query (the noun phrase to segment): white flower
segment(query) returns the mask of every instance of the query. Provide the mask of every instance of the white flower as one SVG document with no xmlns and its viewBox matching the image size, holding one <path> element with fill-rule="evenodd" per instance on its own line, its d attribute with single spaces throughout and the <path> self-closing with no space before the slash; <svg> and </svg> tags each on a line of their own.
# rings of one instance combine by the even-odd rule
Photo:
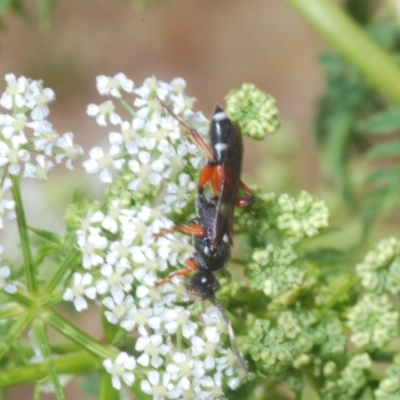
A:
<svg viewBox="0 0 400 400">
<path fill-rule="evenodd" d="M 19 147 L 19 146 L 27 143 L 28 141 L 24 132 L 24 130 L 28 124 L 27 123 L 27 117 L 23 114 L 20 113 L 14 116 L 7 116 L 3 122 L 1 131 L 6 139 L 11 139 L 15 147 Z"/>
<path fill-rule="evenodd" d="M 121 383 L 121 379 L 129 386 L 133 384 L 135 377 L 132 371 L 136 368 L 136 362 L 134 357 L 129 355 L 125 352 L 121 352 L 117 357 L 114 362 L 110 359 L 103 360 L 103 365 L 106 370 L 112 377 L 112 384 L 115 389 L 120 390 L 122 386 Z"/>
<path fill-rule="evenodd" d="M 170 351 L 170 347 L 163 343 L 163 335 L 154 334 L 147 336 L 140 336 L 136 342 L 135 349 L 140 352 L 143 352 L 141 356 L 137 360 L 138 364 L 148 367 L 150 363 L 153 368 L 158 368 L 162 365 L 163 361 L 163 357 Z M 144 335 L 148 333 L 144 330 L 139 328 L 139 333 Z"/>
<path fill-rule="evenodd" d="M 29 80 L 23 76 L 18 78 L 18 80 L 14 74 L 8 74 L 4 77 L 8 85 L 5 92 L 1 95 L 0 102 L 1 106 L 9 110 L 10 110 L 15 106 L 19 108 L 23 108 L 25 106 L 26 102 L 25 96 L 29 86 Z"/>
<path fill-rule="evenodd" d="M 198 327 L 196 323 L 190 320 L 190 313 L 182 307 L 177 307 L 173 309 L 167 309 L 163 314 L 163 319 L 165 322 L 164 326 L 169 334 L 173 334 L 177 332 L 178 328 L 182 331 L 183 337 L 188 338 L 192 337 L 196 331 Z"/>
<path fill-rule="evenodd" d="M 73 282 L 72 287 L 66 289 L 66 290 L 62 298 L 66 301 L 73 301 L 76 310 L 79 312 L 87 308 L 88 305 L 86 299 L 82 296 L 86 296 L 90 299 L 95 299 L 96 295 L 96 290 L 92 283 L 93 277 L 88 273 L 82 274 L 75 272 L 73 276 Z"/>
<path fill-rule="evenodd" d="M 77 231 L 77 235 L 78 239 L 77 243 L 79 248 L 83 254 L 83 267 L 87 269 L 98 265 L 102 264 L 104 260 L 102 255 L 97 254 L 106 248 L 108 244 L 108 239 L 100 234 L 100 229 L 93 227 L 89 227 L 87 232 L 82 230 Z"/>
<path fill-rule="evenodd" d="M 34 130 L 33 134 L 34 136 L 33 143 L 37 151 L 43 151 L 45 155 L 50 156 L 54 153 L 52 153 L 53 148 L 57 143 L 60 139 L 59 135 L 53 128 L 50 122 L 44 120 L 40 120 L 28 123 L 26 125 Z"/>
<path fill-rule="evenodd" d="M 111 132 L 109 135 L 109 141 L 111 145 L 115 145 L 119 146 L 124 145 L 129 154 L 137 154 L 140 148 L 144 147 L 144 140 L 142 136 L 148 133 L 143 130 L 145 125 L 145 121 L 141 118 L 135 117 L 130 123 L 126 121 L 121 121 L 121 133 L 115 132 Z"/>
<path fill-rule="evenodd" d="M 128 274 L 122 275 L 126 268 L 117 263 L 114 269 L 110 264 L 103 264 L 100 270 L 105 279 L 98 281 L 96 285 L 97 291 L 100 295 L 110 291 L 114 288 L 119 288 L 125 292 L 129 292 L 132 288 L 133 277 L 132 274 Z"/>
<path fill-rule="evenodd" d="M 72 132 L 68 132 L 58 139 L 56 144 L 58 148 L 63 151 L 57 153 L 55 157 L 58 164 L 65 158 L 67 158 L 66 164 L 65 164 L 68 169 L 72 170 L 73 168 L 72 162 L 78 158 L 78 157 L 84 153 L 82 147 L 73 143 L 74 136 Z"/>
<path fill-rule="evenodd" d="M 169 390 L 173 388 L 173 384 L 170 384 L 171 377 L 166 373 L 161 374 L 157 371 L 151 371 L 147 373 L 147 380 L 141 381 L 141 390 L 145 393 L 152 395 L 154 400 L 162 400 L 166 398 L 172 398 L 174 399 L 179 397 L 172 397 L 168 396 Z"/>
<path fill-rule="evenodd" d="M 39 181 L 46 181 L 47 179 L 48 173 L 53 166 L 53 164 L 50 160 L 46 160 L 44 155 L 40 154 L 36 156 L 37 165 L 34 165 L 28 161 L 25 165 L 25 170 L 23 176 L 29 178 L 37 179 Z"/>
<path fill-rule="evenodd" d="M 83 163 L 84 169 L 85 167 L 87 173 L 91 174 L 95 174 L 100 172 L 100 180 L 105 183 L 109 183 L 113 181 L 113 176 L 110 168 L 114 167 L 119 170 L 121 169 L 125 161 L 122 159 L 114 159 L 120 152 L 119 147 L 115 146 L 111 146 L 109 154 L 107 156 L 104 152 L 100 147 L 95 147 L 90 150 L 89 154 L 91 158 Z"/>
<path fill-rule="evenodd" d="M 109 251 L 106 257 L 107 262 L 112 265 L 118 265 L 118 267 L 122 272 L 127 269 L 131 269 L 130 250 L 131 240 L 123 237 L 120 241 L 115 241 L 111 243 L 109 247 Z"/>
<path fill-rule="evenodd" d="M 87 107 L 87 113 L 88 115 L 96 117 L 96 121 L 99 125 L 103 126 L 107 126 L 107 117 L 113 125 L 117 125 L 121 123 L 121 117 L 115 113 L 115 107 L 112 101 L 109 100 L 99 105 L 91 104 Z"/>
<path fill-rule="evenodd" d="M 155 160 L 151 160 L 151 154 L 142 150 L 138 154 L 138 159 L 133 159 L 128 162 L 129 169 L 138 177 L 129 182 L 128 188 L 132 190 L 137 190 L 141 188 L 144 182 L 148 182 L 152 185 L 157 186 L 161 184 L 162 178 L 160 173 L 164 170 L 166 159 L 161 157 Z"/>
<path fill-rule="evenodd" d="M 147 100 L 151 97 L 153 98 L 157 97 L 162 100 L 165 100 L 166 96 L 170 90 L 169 85 L 156 79 L 155 77 L 150 77 L 152 78 L 147 78 L 144 82 L 142 86 L 134 90 L 134 93 L 143 99 Z M 143 104 L 141 101 L 139 104 Z"/>
<path fill-rule="evenodd" d="M 96 85 L 98 90 L 101 95 L 110 95 L 121 99 L 121 89 L 129 93 L 133 92 L 134 85 L 133 81 L 127 78 L 125 74 L 121 73 L 117 73 L 114 77 L 108 77 L 104 75 L 101 75 L 96 78 Z"/>
<path fill-rule="evenodd" d="M 46 117 L 49 113 L 49 109 L 47 104 L 55 99 L 55 95 L 52 89 L 42 87 L 42 81 L 36 80 L 30 82 L 29 87 L 29 91 L 27 95 L 27 105 L 31 110 L 31 118 L 34 120 L 40 120 Z"/>
<path fill-rule="evenodd" d="M 165 197 L 165 202 L 170 206 L 172 205 L 177 208 L 182 208 L 186 205 L 190 195 L 190 192 L 196 189 L 196 183 L 191 180 L 189 175 L 182 172 L 179 176 L 179 186 L 173 182 L 169 182 L 167 186 L 167 193 L 168 193 Z"/>
<path fill-rule="evenodd" d="M 11 293 L 16 293 L 17 289 L 15 285 L 8 282 L 7 283 L 7 279 L 10 275 L 10 269 L 8 266 L 4 266 L 0 268 L 0 290 L 4 289 L 6 292 Z"/>
<path fill-rule="evenodd" d="M 12 175 L 18 175 L 21 169 L 19 162 L 25 162 L 29 161 L 30 157 L 29 152 L 23 149 L 19 148 L 18 137 L 15 141 L 13 136 L 10 142 L 6 143 L 0 140 L 0 167 L 4 166 L 9 164 L 7 171 Z"/>
<path fill-rule="evenodd" d="M 121 215 L 121 213 L 125 211 L 122 206 L 122 201 L 118 199 L 114 199 L 109 203 L 108 210 L 107 214 L 103 216 L 101 223 L 101 226 L 112 233 L 117 233 L 119 226 L 119 222 Z"/>
<path fill-rule="evenodd" d="M 105 307 L 109 309 L 103 313 L 111 324 L 116 324 L 126 317 L 132 307 L 135 308 L 133 297 L 131 295 L 125 296 L 125 293 L 121 290 L 114 286 L 111 290 L 111 297 L 106 297 L 102 302 Z"/>
</svg>

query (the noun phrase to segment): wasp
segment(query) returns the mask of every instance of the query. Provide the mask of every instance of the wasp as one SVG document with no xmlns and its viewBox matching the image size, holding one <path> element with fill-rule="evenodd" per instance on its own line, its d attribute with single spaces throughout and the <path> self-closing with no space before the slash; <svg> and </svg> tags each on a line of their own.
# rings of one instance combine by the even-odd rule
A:
<svg viewBox="0 0 400 400">
<path fill-rule="evenodd" d="M 240 179 L 242 166 L 243 150 L 242 138 L 239 130 L 232 122 L 220 106 L 216 105 L 213 111 L 209 133 L 210 139 L 210 147 L 203 139 L 198 132 L 192 129 L 184 122 L 177 117 L 175 113 L 163 103 L 161 103 L 171 116 L 190 132 L 194 140 L 208 154 L 208 161 L 200 174 L 196 204 L 197 217 L 188 223 L 162 232 L 156 235 L 162 235 L 179 230 L 189 234 L 193 235 L 195 252 L 186 262 L 186 269 L 176 271 L 155 285 L 160 286 L 169 281 L 175 276 L 185 276 L 193 273 L 186 286 L 192 292 L 203 298 L 207 298 L 213 301 L 220 311 L 227 326 L 232 346 L 236 356 L 247 377 L 250 377 L 245 364 L 239 352 L 237 347 L 231 322 L 215 294 L 220 284 L 214 273 L 224 268 L 229 259 L 231 251 L 234 213 L 235 206 L 243 207 L 252 204 L 255 200 L 251 191 Z M 209 199 L 204 193 L 204 188 L 210 182 L 213 195 Z M 239 189 L 243 191 L 247 196 L 238 196 Z"/>
<path fill-rule="evenodd" d="M 198 183 L 198 192 L 202 193 L 206 185 L 210 183 L 213 192 L 219 199 L 220 208 L 224 210 L 220 215 L 225 215 L 228 219 L 229 228 L 227 229 L 230 242 L 232 243 L 233 221 L 233 217 L 235 206 L 244 207 L 251 205 L 255 200 L 251 191 L 240 179 L 242 169 L 243 151 L 243 145 L 242 136 L 238 127 L 229 118 L 223 109 L 217 103 L 212 114 L 209 132 L 210 145 L 207 144 L 199 133 L 190 127 L 183 121 L 165 104 L 161 102 L 166 111 L 184 127 L 192 136 L 194 140 L 206 153 L 208 157 L 208 162 L 201 171 Z M 215 249 L 222 238 L 218 236 L 218 222 L 216 219 L 212 236 L 212 248 Z M 240 189 L 247 195 L 245 196 L 237 196 Z"/>
</svg>

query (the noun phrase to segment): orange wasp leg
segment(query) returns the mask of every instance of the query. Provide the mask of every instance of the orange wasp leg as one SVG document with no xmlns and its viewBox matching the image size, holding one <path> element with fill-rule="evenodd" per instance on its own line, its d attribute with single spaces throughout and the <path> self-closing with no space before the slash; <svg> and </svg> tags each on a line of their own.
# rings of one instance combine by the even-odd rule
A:
<svg viewBox="0 0 400 400">
<path fill-rule="evenodd" d="M 196 224 L 186 224 L 184 225 L 176 226 L 172 228 L 163 230 L 153 235 L 155 237 L 161 237 L 167 235 L 165 234 L 173 233 L 179 231 L 192 235 L 203 237 L 205 237 L 207 233 L 205 229 L 201 226 Z"/>
<path fill-rule="evenodd" d="M 197 270 L 199 268 L 197 263 L 192 259 L 188 259 L 185 263 L 187 268 L 182 270 L 177 271 L 173 273 L 164 279 L 160 281 L 155 284 L 156 287 L 159 287 L 163 285 L 168 282 L 170 282 L 173 277 L 178 276 L 186 276 Z"/>
<path fill-rule="evenodd" d="M 205 186 L 212 178 L 214 174 L 215 168 L 215 166 L 208 164 L 203 168 L 203 169 L 200 174 L 198 185 L 198 190 L 201 191 L 203 190 Z"/>
<path fill-rule="evenodd" d="M 255 202 L 255 198 L 251 190 L 241 181 L 240 180 L 239 188 L 243 191 L 249 196 L 245 197 L 237 197 L 235 203 L 236 206 L 241 207 L 245 207 L 250 205 Z"/>
</svg>

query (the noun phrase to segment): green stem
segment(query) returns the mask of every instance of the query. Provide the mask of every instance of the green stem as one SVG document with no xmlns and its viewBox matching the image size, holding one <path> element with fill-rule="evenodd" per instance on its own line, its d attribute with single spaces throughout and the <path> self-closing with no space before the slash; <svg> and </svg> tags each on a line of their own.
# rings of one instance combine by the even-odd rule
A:
<svg viewBox="0 0 400 400">
<path fill-rule="evenodd" d="M 121 98 L 119 99 L 124 108 L 134 117 L 136 117 L 136 113 L 132 107 L 130 105 L 124 98 Z"/>
<path fill-rule="evenodd" d="M 391 57 L 368 37 L 364 32 L 340 7 L 330 0 L 286 0 L 286 2 L 296 9 L 303 18 L 329 42 L 339 52 L 351 62 L 366 76 L 368 80 L 380 90 L 391 100 L 400 107 L 400 69 Z"/>
<path fill-rule="evenodd" d="M 44 324 L 42 320 L 38 319 L 34 322 L 33 326 L 37 342 L 40 348 L 43 357 L 46 363 L 48 371 L 49 376 L 56 394 L 58 400 L 65 400 L 66 398 L 64 394 L 52 356 L 52 352 L 50 347 L 46 333 Z"/>
<path fill-rule="evenodd" d="M 15 293 L 10 293 L 4 292 L 5 295 L 14 302 L 24 307 L 25 308 L 31 308 L 34 306 L 35 302 L 29 296 L 26 292 L 24 293 L 21 288 L 18 288 L 17 292 Z"/>
<path fill-rule="evenodd" d="M 45 292 L 52 293 L 54 290 L 59 284 L 66 273 L 70 271 L 71 264 L 74 262 L 75 259 L 79 254 L 81 252 L 74 248 L 64 260 L 54 275 L 50 280 L 46 286 L 45 291 Z"/>
<path fill-rule="evenodd" d="M 12 184 L 12 193 L 16 206 L 17 221 L 24 261 L 24 267 L 27 286 L 29 292 L 37 292 L 37 285 L 35 273 L 32 252 L 31 254 L 30 240 L 28 232 L 28 227 L 26 221 L 20 189 L 19 177 L 15 175 L 11 176 Z"/>
<path fill-rule="evenodd" d="M 116 349 L 105 347 L 92 337 L 77 327 L 73 325 L 67 320 L 60 315 L 53 311 L 47 311 L 42 315 L 45 321 L 66 336 L 75 342 L 79 344 L 87 350 L 95 354 L 103 359 L 109 358 L 114 359 L 118 354 L 120 352 Z"/>
<path fill-rule="evenodd" d="M 0 371 L 0 388 L 21 385 L 33 382 L 36 382 L 47 377 L 48 373 L 47 365 L 44 361 L 40 363 L 27 365 L 8 369 L 9 370 Z M 84 351 L 80 351 L 72 354 L 55 358 L 54 361 L 55 368 L 58 374 L 71 374 L 84 373 L 98 369 L 102 364 L 93 357 L 93 356 Z"/>
<path fill-rule="evenodd" d="M 3 337 L 0 343 L 0 360 L 5 353 L 9 348 L 13 342 L 19 338 L 21 334 L 26 328 L 30 324 L 34 317 L 27 314 L 21 315 L 19 319 L 18 319 L 7 333 L 5 337 Z M 0 388 L 1 386 L 1 377 L 0 379 Z"/>
<path fill-rule="evenodd" d="M 6 304 L 1 308 L 0 313 L 0 321 L 3 320 L 20 319 L 22 314 L 24 313 L 24 308 L 20 307 L 19 305 L 13 304 Z"/>
</svg>

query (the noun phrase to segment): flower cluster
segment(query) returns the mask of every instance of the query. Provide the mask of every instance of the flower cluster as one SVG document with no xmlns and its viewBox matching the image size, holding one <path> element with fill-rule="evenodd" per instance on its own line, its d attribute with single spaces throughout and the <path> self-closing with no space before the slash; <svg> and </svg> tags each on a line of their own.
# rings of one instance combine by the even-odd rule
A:
<svg viewBox="0 0 400 400">
<path fill-rule="evenodd" d="M 395 311 L 392 303 L 386 295 L 366 294 L 359 301 L 349 312 L 347 316 L 348 320 L 348 326 L 352 331 L 351 340 L 357 348 L 361 348 L 369 346 L 378 349 L 382 348 L 398 335 L 398 330 L 399 312 Z"/>
<path fill-rule="evenodd" d="M 226 98 L 227 102 L 227 113 L 233 121 L 238 121 L 242 133 L 256 139 L 262 139 L 266 132 L 273 133 L 279 128 L 280 124 L 277 117 L 278 111 L 275 100 L 273 97 L 255 87 L 253 84 L 243 84 L 241 89 L 237 89 L 230 91 Z"/>
<path fill-rule="evenodd" d="M 74 160 L 83 153 L 81 147 L 74 144 L 73 136 L 70 132 L 60 135 L 55 131 L 50 122 L 45 119 L 49 112 L 48 104 L 55 99 L 54 92 L 48 88 L 43 88 L 41 81 L 28 79 L 24 77 L 17 78 L 14 74 L 8 74 L 5 78 L 8 86 L 0 99 L 0 105 L 13 113 L 10 114 L 0 114 L 0 166 L 6 168 L 9 174 L 13 176 L 18 175 L 22 172 L 24 177 L 37 179 L 41 181 L 46 180 L 49 171 L 54 165 L 52 156 L 57 164 L 64 161 L 67 168 L 72 169 Z"/>
<path fill-rule="evenodd" d="M 226 326 L 217 308 L 210 307 L 200 314 L 202 323 L 178 302 L 187 302 L 189 298 L 180 278 L 176 277 L 158 288 L 156 284 L 171 271 L 181 268 L 194 250 L 187 235 L 158 234 L 174 226 L 169 215 L 178 215 L 186 207 L 193 207 L 196 184 L 193 178 L 194 172 L 205 159 L 186 130 L 163 108 L 164 103 L 184 122 L 204 134 L 207 120 L 200 114 L 192 111 L 193 100 L 184 94 L 185 82 L 181 79 L 175 79 L 170 84 L 149 78 L 138 88 L 121 73 L 113 77 L 100 76 L 96 81 L 100 94 L 117 98 L 128 112 L 126 116 L 119 112 L 112 100 L 88 107 L 88 114 L 96 118 L 98 124 L 105 126 L 111 123 L 113 131 L 109 133 L 109 147 L 106 151 L 98 146 L 89 152 L 90 158 L 83 163 L 88 174 L 99 174 L 100 180 L 109 186 L 110 196 L 105 206 L 92 204 L 77 220 L 76 213 L 69 223 L 76 226 L 77 248 L 81 251 L 83 270 L 74 274 L 73 279 L 64 294 L 64 300 L 72 302 L 78 312 L 88 307 L 88 300 L 95 299 L 102 304 L 105 317 L 109 323 L 128 332 L 134 331 L 137 336 L 134 345 L 136 357 L 121 353 L 115 360 L 107 359 L 103 365 L 112 376 L 114 388 L 120 388 L 123 381 L 130 386 L 135 378 L 137 368 L 147 371 L 141 385 L 142 391 L 158 399 L 171 398 L 204 399 L 220 398 L 224 394 L 223 387 L 237 388 L 243 375 L 234 353 L 222 346 L 222 339 L 226 340 Z M 125 97 L 128 93 L 134 96 L 131 107 Z M 129 199 L 120 193 L 131 192 Z"/>
<path fill-rule="evenodd" d="M 375 394 L 377 400 L 397 400 L 400 396 L 400 354 L 397 354 L 393 359 L 392 364 L 385 370 L 387 377 L 382 380 L 379 385 L 379 388 L 375 390 L 374 394 Z"/>
<path fill-rule="evenodd" d="M 310 358 L 305 354 L 309 351 L 313 344 L 306 332 L 305 326 L 311 322 L 312 316 L 305 314 L 301 316 L 290 311 L 284 311 L 272 322 L 266 319 L 262 320 L 256 320 L 249 334 L 248 350 L 252 357 L 263 369 L 264 373 L 268 374 L 270 379 L 279 381 L 287 370 L 294 367 L 300 368 L 301 365 L 308 364 Z"/>
<path fill-rule="evenodd" d="M 88 174 L 99 174 L 101 182 L 111 184 L 118 178 L 118 174 L 125 173 L 124 180 L 131 178 L 126 184 L 126 189 L 130 191 L 133 199 L 142 200 L 147 197 L 155 198 L 162 192 L 162 200 L 158 208 L 165 213 L 185 207 L 193 197 L 196 185 L 192 178 L 194 169 L 199 167 L 204 159 L 188 132 L 183 132 L 178 121 L 174 119 L 164 110 L 161 101 L 165 102 L 182 120 L 201 133 L 205 134 L 206 120 L 203 115 L 192 111 L 193 100 L 182 93 L 186 85 L 182 79 L 175 79 L 169 84 L 150 78 L 145 81 L 142 87 L 135 89 L 133 83 L 122 74 L 118 74 L 114 78 L 98 77 L 97 86 L 100 93 L 120 98 L 123 90 L 136 96 L 128 119 L 117 113 L 115 106 L 111 99 L 100 105 L 91 104 L 88 108 L 88 114 L 94 116 L 99 125 L 107 125 L 108 121 L 119 129 L 110 132 L 108 137 L 110 145 L 108 151 L 96 146 L 89 152 L 90 158 L 83 163 Z"/>
<path fill-rule="evenodd" d="M 326 365 L 324 371 L 327 377 L 324 386 L 321 391 L 322 397 L 328 400 L 343 400 L 355 398 L 355 397 L 362 387 L 363 388 L 367 381 L 367 376 L 368 370 L 372 365 L 372 361 L 367 353 L 363 353 L 354 356 L 340 372 L 336 371 L 336 367 L 334 363 L 330 363 Z"/>
<path fill-rule="evenodd" d="M 290 303 L 290 299 L 293 298 L 294 293 L 291 293 L 302 286 L 306 276 L 306 272 L 294 264 L 297 258 L 297 256 L 290 244 L 282 248 L 269 244 L 265 249 L 261 250 L 255 251 L 252 256 L 254 262 L 248 265 L 248 273 L 251 279 L 251 283 L 254 289 L 262 291 L 265 295 L 270 297 L 277 301 L 277 296 L 283 296 L 286 302 Z"/>
<path fill-rule="evenodd" d="M 286 235 L 294 237 L 292 238 L 297 241 L 305 237 L 312 237 L 318 234 L 321 229 L 328 227 L 329 210 L 323 201 L 316 200 L 308 193 L 303 190 L 297 198 L 290 197 L 288 194 L 283 194 L 279 197 L 278 202 L 280 209 L 280 214 L 277 220 L 277 228 L 284 231 Z"/>
<path fill-rule="evenodd" d="M 377 293 L 383 293 L 387 291 L 393 294 L 399 293 L 400 289 L 400 240 L 393 237 L 381 241 L 371 250 L 367 254 L 362 262 L 356 266 L 356 270 L 361 279 L 361 283 L 367 290 L 371 290 Z"/>
</svg>

